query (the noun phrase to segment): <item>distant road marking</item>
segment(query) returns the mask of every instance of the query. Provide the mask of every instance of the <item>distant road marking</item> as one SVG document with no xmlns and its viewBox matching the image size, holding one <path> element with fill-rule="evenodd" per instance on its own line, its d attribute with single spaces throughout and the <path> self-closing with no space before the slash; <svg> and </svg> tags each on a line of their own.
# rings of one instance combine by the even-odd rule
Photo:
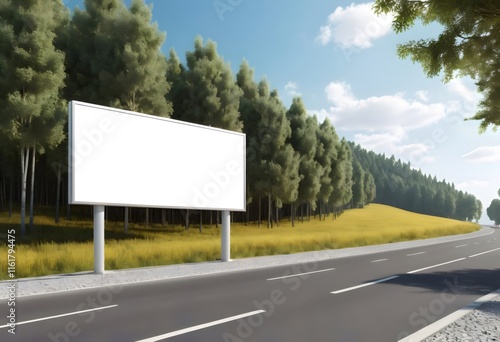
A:
<svg viewBox="0 0 500 342">
<path fill-rule="evenodd" d="M 325 272 L 335 270 L 335 268 L 329 268 L 331 269 L 326 269 L 315 271 L 303 273 L 298 274 L 294 274 L 280 277 L 270 278 L 266 280 L 268 281 L 283 279 L 293 277 L 298 277 L 303 275 L 307 275 L 317 273 Z"/>
<path fill-rule="evenodd" d="M 406 256 L 414 256 L 422 254 L 425 254 L 427 252 L 420 252 L 416 253 L 409 254 Z"/>
<path fill-rule="evenodd" d="M 475 245 L 476 243 L 476 245 L 480 243 L 476 242 Z"/>
<path fill-rule="evenodd" d="M 464 245 L 455 246 L 455 248 L 459 248 L 464 247 L 469 245 L 467 244 L 462 244 Z"/>
<path fill-rule="evenodd" d="M 469 258 L 472 258 L 485 254 L 495 251 L 500 250 L 500 248 L 496 248 L 496 249 L 491 250 L 476 254 L 469 256 Z"/>
<path fill-rule="evenodd" d="M 448 264 L 464 260 L 467 258 L 460 258 L 458 259 L 457 259 L 443 263 L 438 264 L 434 265 L 419 269 L 408 272 L 407 273 L 407 274 L 411 274 L 415 273 L 429 269 L 437 267 Z"/>
<path fill-rule="evenodd" d="M 392 276 L 390 277 L 384 278 L 379 280 L 368 283 L 363 284 L 347 288 L 331 292 L 333 294 L 338 294 L 354 290 L 365 287 L 380 283 L 388 281 L 400 277 L 398 276 Z"/>
<path fill-rule="evenodd" d="M 492 241 L 488 240 L 487 243 L 490 243 Z"/>
<path fill-rule="evenodd" d="M 383 262 L 381 261 L 386 261 L 389 259 L 380 259 L 371 261 L 372 263 Z"/>
<path fill-rule="evenodd" d="M 99 307 L 97 308 L 80 311 L 63 314 L 35 319 L 27 321 L 21 322 L 16 322 L 15 325 L 20 325 L 32 323 L 63 317 L 79 314 L 94 311 L 102 310 L 112 308 L 117 306 L 119 305 L 111 305 L 109 306 Z M 1 327 L 0 325 L 0 329 L 3 328 L 10 327 L 10 325 L 2 325 Z"/>
<path fill-rule="evenodd" d="M 266 312 L 265 310 L 258 310 L 238 315 L 222 319 L 203 324 L 198 325 L 191 327 L 160 335 L 149 338 L 135 341 L 137 342 L 153 342 L 185 334 L 191 332 L 222 324 L 233 321 L 243 318 L 255 315 Z"/>
</svg>

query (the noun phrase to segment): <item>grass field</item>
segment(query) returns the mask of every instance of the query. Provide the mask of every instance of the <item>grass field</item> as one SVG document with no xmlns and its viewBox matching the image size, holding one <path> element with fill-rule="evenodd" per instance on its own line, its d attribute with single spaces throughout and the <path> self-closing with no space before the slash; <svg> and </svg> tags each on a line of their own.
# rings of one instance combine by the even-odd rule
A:
<svg viewBox="0 0 500 342">
<path fill-rule="evenodd" d="M 231 228 L 231 258 L 238 258 L 267 255 L 284 254 L 315 250 L 331 249 L 387 243 L 465 233 L 480 229 L 477 224 L 417 214 L 383 205 L 372 204 L 362 209 L 349 210 L 335 220 L 328 216 L 324 222 L 313 219 L 309 222 L 297 222 L 293 228 L 289 221 L 282 221 L 279 226 L 272 229 L 250 225 L 233 224 Z M 108 222 L 106 228 L 105 266 L 107 270 L 216 260 L 220 255 L 220 228 L 205 226 L 202 234 L 193 226 L 188 232 L 178 226 L 142 228 L 138 225 L 130 225 L 129 232 L 125 234 L 121 225 Z M 18 236 L 16 242 L 16 278 L 93 270 L 93 260 L 92 223 L 88 221 L 61 221 L 58 226 L 48 216 L 36 216 L 35 221 L 35 232 L 22 239 Z M 0 213 L 0 255 L 2 260 L 0 264 L 0 279 L 7 279 L 7 230 L 14 228 L 19 233 L 19 215 L 9 219 L 6 213 Z"/>
</svg>

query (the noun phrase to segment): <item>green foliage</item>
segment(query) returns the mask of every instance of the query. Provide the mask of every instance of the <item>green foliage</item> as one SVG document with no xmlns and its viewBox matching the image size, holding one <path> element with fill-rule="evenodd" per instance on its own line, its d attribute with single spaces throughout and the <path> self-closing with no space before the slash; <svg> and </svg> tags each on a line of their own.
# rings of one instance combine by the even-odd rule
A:
<svg viewBox="0 0 500 342">
<path fill-rule="evenodd" d="M 429 0 L 425 1 L 401 0 L 377 0 L 374 5 L 375 13 L 394 13 L 393 29 L 399 33 L 409 29 L 419 20 L 426 24 L 437 22 L 444 28 L 437 39 L 422 39 L 404 44 L 398 46 L 398 54 L 404 58 L 410 57 L 413 61 L 421 64 L 426 74 L 431 77 L 442 74 L 445 83 L 457 76 L 470 76 L 476 83 L 478 90 L 485 96 L 479 105 L 479 110 L 471 119 L 480 120 L 480 130 L 484 132 L 491 124 L 495 130 L 500 124 L 500 62 L 498 55 L 500 48 L 500 6 L 498 1 L 489 0 L 481 1 L 470 1 L 464 0 L 454 1 Z"/>
<path fill-rule="evenodd" d="M 164 98 L 171 88 L 165 77 L 167 70 L 167 61 L 159 50 L 165 39 L 165 34 L 159 32 L 157 25 L 151 23 L 152 16 L 150 8 L 141 0 L 133 0 L 129 9 L 119 0 L 85 0 L 85 10 L 76 9 L 69 30 L 67 39 L 64 44 L 67 52 L 67 68 L 68 78 L 66 96 L 71 99 L 79 100 L 167 117 L 172 114 L 172 104 Z"/>
<path fill-rule="evenodd" d="M 343 138 L 337 148 L 337 158 L 332 160 L 332 169 L 330 173 L 330 177 L 333 183 L 333 191 L 328 202 L 338 209 L 339 208 L 346 205 L 351 202 L 353 195 L 352 187 L 353 185 L 353 158 L 351 149 L 347 141 Z"/>
<path fill-rule="evenodd" d="M 46 147 L 56 147 L 64 137 L 63 130 L 64 120 L 61 113 L 65 106 L 59 97 L 59 93 L 64 85 L 64 53 L 56 49 L 54 45 L 56 27 L 60 26 L 66 12 L 61 1 L 53 1 L 48 4 L 43 0 L 25 2 L 24 0 L 0 1 L 0 132 L 5 135 L 19 147 L 30 147 L 36 145 L 38 150 L 43 152 Z"/>
<path fill-rule="evenodd" d="M 316 133 L 319 128 L 316 118 L 308 115 L 301 97 L 294 97 L 290 109 L 286 112 L 286 116 L 290 123 L 291 133 L 290 137 L 288 141 L 292 147 L 299 154 L 299 174 L 300 180 L 298 190 L 298 194 L 297 203 L 310 203 L 314 209 L 316 204 L 315 201 L 320 190 L 320 178 L 323 171 L 322 166 L 315 159 L 316 155 L 317 141 Z"/>
<path fill-rule="evenodd" d="M 490 205 L 487 209 L 487 214 L 490 220 L 494 221 L 496 225 L 500 225 L 500 199 L 493 199 Z"/>
<path fill-rule="evenodd" d="M 239 109 L 244 125 L 244 129 L 247 139 L 247 186 L 248 196 L 255 198 L 268 197 L 270 207 L 272 198 L 278 207 L 283 203 L 293 202 L 297 199 L 299 178 L 298 173 L 298 155 L 287 141 L 291 134 L 290 125 L 286 117 L 286 111 L 276 91 L 270 91 L 267 80 L 262 80 L 259 84 L 255 84 L 253 71 L 245 60 L 241 65 L 237 77 L 237 85 L 242 91 Z M 268 225 L 270 222 L 270 214 L 268 214 Z"/>
<path fill-rule="evenodd" d="M 180 83 L 177 96 L 182 96 L 182 99 L 174 99 L 176 113 L 175 117 L 187 121 L 241 132 L 243 126 L 239 116 L 239 103 L 242 92 L 234 81 L 230 66 L 218 55 L 215 42 L 209 40 L 204 47 L 202 37 L 197 37 L 194 46 L 194 51 L 186 52 L 187 68 L 179 79 Z"/>
<path fill-rule="evenodd" d="M 365 205 L 366 201 L 365 184 L 364 185 L 365 177 L 365 173 L 360 163 L 355 159 L 353 163 L 352 186 L 352 206 L 356 208 L 361 208 Z"/>
<path fill-rule="evenodd" d="M 319 126 L 316 131 L 316 135 L 317 141 L 315 159 L 321 167 L 322 173 L 320 176 L 320 189 L 317 197 L 321 208 L 321 204 L 327 203 L 331 195 L 334 190 L 333 181 L 331 177 L 334 161 L 336 161 L 338 157 L 338 150 L 340 143 L 334 128 L 327 117 Z"/>
<path fill-rule="evenodd" d="M 351 143 L 354 159 L 360 162 L 362 168 L 372 174 L 376 187 L 376 202 L 386 204 L 415 212 L 463 220 L 480 220 L 482 209 L 482 203 L 471 194 L 456 190 L 454 185 L 437 179 L 412 168 L 410 163 L 404 163 L 393 157 L 389 158 L 381 154 L 376 154 L 372 151 L 367 151 L 359 146 Z"/>
</svg>

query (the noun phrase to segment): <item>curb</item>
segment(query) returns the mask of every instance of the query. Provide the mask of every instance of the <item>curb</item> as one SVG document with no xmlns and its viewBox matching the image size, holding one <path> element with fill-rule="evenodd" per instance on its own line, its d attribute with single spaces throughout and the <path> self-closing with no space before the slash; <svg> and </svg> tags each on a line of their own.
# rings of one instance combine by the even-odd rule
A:
<svg viewBox="0 0 500 342">
<path fill-rule="evenodd" d="M 490 301 L 496 297 L 500 295 L 500 289 L 499 289 L 480 298 L 474 302 L 452 313 L 416 332 L 398 341 L 399 342 L 417 342 L 422 341 L 427 338 L 431 336 L 470 313 L 479 307 L 483 304 Z"/>
</svg>

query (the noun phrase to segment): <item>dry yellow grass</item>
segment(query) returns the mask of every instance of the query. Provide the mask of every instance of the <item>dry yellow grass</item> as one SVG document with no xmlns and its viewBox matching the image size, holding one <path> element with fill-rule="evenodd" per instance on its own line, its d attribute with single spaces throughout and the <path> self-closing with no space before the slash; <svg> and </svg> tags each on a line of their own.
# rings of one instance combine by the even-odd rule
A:
<svg viewBox="0 0 500 342">
<path fill-rule="evenodd" d="M 279 226 L 272 229 L 234 224 L 231 229 L 232 237 L 231 248 L 232 258 L 279 254 L 287 254 L 305 251 L 361 246 L 449 235 L 465 233 L 480 229 L 477 224 L 417 214 L 382 205 L 372 204 L 362 209 L 347 210 L 341 217 L 333 221 L 330 217 L 323 221 L 297 222 L 293 228 L 289 221 L 281 222 Z M 199 233 L 194 227 L 187 231 L 178 228 L 173 231 L 147 231 L 134 229 L 127 235 L 121 233 L 119 228 L 107 228 L 106 234 L 105 269 L 118 269 L 214 260 L 220 257 L 220 229 L 213 227 L 205 227 L 203 233 Z M 32 242 L 16 245 L 16 274 L 18 278 L 89 270 L 93 269 L 93 245 L 89 238 L 84 238 L 82 242 Z M 78 241 L 75 231 L 80 230 L 86 236 L 92 236 L 92 223 L 85 221 L 72 221 L 64 222 L 57 226 L 47 217 L 39 217 L 36 222 L 38 231 L 45 229 L 67 237 L 69 241 Z M 7 263 L 3 260 L 0 264 L 0 279 L 7 279 Z M 0 244 L 0 255 L 7 255 L 6 237 Z M 5 216 L 0 216 L 0 223 L 9 223 L 7 227 L 15 224 Z"/>
</svg>

